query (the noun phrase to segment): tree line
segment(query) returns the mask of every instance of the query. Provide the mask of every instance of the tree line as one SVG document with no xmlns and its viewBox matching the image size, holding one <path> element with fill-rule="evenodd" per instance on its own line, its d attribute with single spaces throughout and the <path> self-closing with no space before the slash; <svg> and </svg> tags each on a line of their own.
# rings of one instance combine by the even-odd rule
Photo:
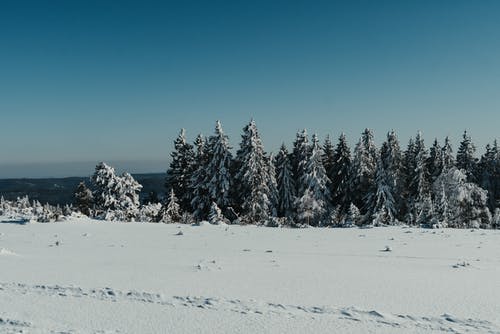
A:
<svg viewBox="0 0 500 334">
<path fill-rule="evenodd" d="M 500 154 L 496 140 L 487 146 L 484 154 L 479 159 L 475 157 L 476 148 L 466 131 L 455 155 L 448 137 L 441 146 L 437 138 L 427 150 L 420 132 L 410 139 L 405 150 L 401 149 L 396 132 L 390 131 L 380 148 L 376 147 L 371 129 L 365 129 L 351 153 L 345 134 L 340 135 L 335 146 L 328 136 L 321 145 L 317 135 L 309 136 L 305 129 L 297 133 L 290 152 L 283 143 L 275 156 L 265 151 L 255 122 L 251 120 L 243 129 L 239 146 L 234 156 L 229 141 L 220 122 L 216 122 L 214 133 L 210 137 L 197 136 L 193 144 L 187 142 L 184 128 L 175 140 L 165 184 L 168 194 L 155 220 L 160 221 L 179 221 L 183 213 L 198 221 L 203 220 L 222 221 L 250 224 L 305 226 L 395 225 L 469 227 L 497 227 L 500 214 Z M 110 207 L 102 198 L 102 191 L 97 191 L 97 207 Z M 109 173 L 103 165 L 96 167 L 95 180 L 101 179 L 99 175 Z"/>
<path fill-rule="evenodd" d="M 219 222 L 276 226 L 336 226 L 391 225 L 406 224 L 412 226 L 472 228 L 498 228 L 500 224 L 500 152 L 496 140 L 487 146 L 481 158 L 476 158 L 476 149 L 469 135 L 465 131 L 455 155 L 447 136 L 442 144 L 436 138 L 428 150 L 420 132 L 410 139 L 405 149 L 401 149 L 397 134 L 391 130 L 380 147 L 376 147 L 371 129 L 365 129 L 352 151 L 344 134 L 340 134 L 335 145 L 328 136 L 321 144 L 316 134 L 309 136 L 306 130 L 299 131 L 290 150 L 283 144 L 275 155 L 266 153 L 255 122 L 251 120 L 243 129 L 239 146 L 234 155 L 228 137 L 224 132 L 221 123 L 217 120 L 214 133 L 207 137 L 198 135 L 192 144 L 186 140 L 185 129 L 181 130 L 175 141 L 165 183 L 167 195 L 160 199 L 153 193 L 144 204 L 138 201 L 142 186 L 128 173 L 117 175 L 113 168 L 104 163 L 98 163 L 89 185 L 82 182 L 76 191 L 74 206 L 63 209 L 67 213 L 73 210 L 94 218 L 110 220 L 190 223 L 205 220 L 215 223 Z M 0 209 L 7 206 L 26 208 L 25 199 L 20 202 L 0 205 Z M 36 211 L 42 212 L 39 202 Z"/>
</svg>

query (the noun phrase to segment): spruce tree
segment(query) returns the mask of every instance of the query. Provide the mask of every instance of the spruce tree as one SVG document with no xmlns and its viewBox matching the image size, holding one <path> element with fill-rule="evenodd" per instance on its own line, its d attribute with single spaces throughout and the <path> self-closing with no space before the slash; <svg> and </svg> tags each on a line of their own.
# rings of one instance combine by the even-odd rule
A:
<svg viewBox="0 0 500 334">
<path fill-rule="evenodd" d="M 264 223 L 269 217 L 271 205 L 271 197 L 270 184 L 271 178 L 269 174 L 269 163 L 264 150 L 255 122 L 253 120 L 243 129 L 244 133 L 238 154 L 239 168 L 238 172 L 235 176 L 236 186 L 239 190 L 238 192 L 242 201 L 241 204 L 242 213 L 248 222 Z"/>
<path fill-rule="evenodd" d="M 466 131 L 464 131 L 463 138 L 460 144 L 457 152 L 456 163 L 457 168 L 464 170 L 465 173 L 469 182 L 476 182 L 476 177 L 475 177 L 477 161 L 474 156 L 475 152 L 475 147 Z"/>
<path fill-rule="evenodd" d="M 391 215 L 392 219 L 402 218 L 401 213 L 403 210 L 402 206 L 403 206 L 402 200 L 400 195 L 403 191 L 404 185 L 404 179 L 402 172 L 403 167 L 402 164 L 403 160 L 397 136 L 394 130 L 387 133 L 387 140 L 382 145 L 380 152 L 380 162 L 382 165 L 386 180 L 384 182 L 388 188 L 387 190 L 392 196 L 394 200 L 394 210 Z M 377 181 L 377 188 L 379 183 Z"/>
<path fill-rule="evenodd" d="M 435 181 L 436 192 L 443 188 L 445 193 L 449 207 L 450 216 L 448 222 L 448 227 L 459 228 L 487 228 L 491 227 L 491 214 L 487 205 L 487 191 L 471 182 L 467 182 L 467 178 L 464 170 L 453 167 L 449 170 L 442 173 L 440 177 Z"/>
<path fill-rule="evenodd" d="M 332 180 L 334 175 L 333 176 L 334 171 L 335 159 L 335 149 L 330 139 L 330 135 L 327 135 L 324 142 L 323 147 L 322 160 L 324 168 L 329 179 Z"/>
<path fill-rule="evenodd" d="M 376 174 L 376 192 L 367 198 L 372 205 L 371 214 L 374 226 L 385 225 L 390 225 L 394 224 L 395 219 L 397 212 L 397 210 L 394 198 L 394 186 L 390 183 L 394 181 L 387 172 L 382 161 L 382 157 L 378 159 Z"/>
<path fill-rule="evenodd" d="M 332 204 L 340 206 L 340 213 L 344 213 L 348 208 L 350 203 L 349 182 L 349 173 L 351 166 L 351 154 L 345 134 L 343 132 L 339 137 L 337 145 L 335 149 L 333 160 L 333 164 L 329 173 L 327 173 L 331 181 Z"/>
<path fill-rule="evenodd" d="M 493 145 L 488 144 L 478 166 L 478 176 L 477 181 L 482 188 L 488 191 L 488 205 L 491 212 L 493 212 L 498 204 L 500 204 L 500 155 L 496 139 Z"/>
<path fill-rule="evenodd" d="M 429 177 L 429 184 L 433 184 L 434 182 L 441 173 L 443 169 L 443 148 L 441 148 L 437 139 L 435 139 L 431 148 L 430 149 L 429 157 L 427 162 L 427 166 Z"/>
<path fill-rule="evenodd" d="M 199 220 L 206 219 L 208 215 L 212 201 L 210 199 L 207 181 L 207 171 L 209 159 L 209 147 L 202 135 L 198 135 L 195 141 L 195 146 L 196 150 L 194 162 L 194 171 L 190 178 L 189 185 L 192 195 L 191 206 L 194 218 Z"/>
<path fill-rule="evenodd" d="M 365 201 L 375 190 L 375 178 L 377 155 L 377 151 L 373 139 L 373 135 L 370 129 L 365 129 L 361 137 L 354 150 L 354 155 L 351 166 L 350 177 L 350 190 L 352 198 L 352 202 L 358 207 L 363 207 L 365 212 L 370 209 L 370 204 Z"/>
<path fill-rule="evenodd" d="M 173 189 L 171 189 L 169 195 L 166 200 L 159 213 L 159 222 L 168 223 L 179 223 L 181 216 L 181 209 L 179 203 L 178 205 L 178 200 Z"/>
<path fill-rule="evenodd" d="M 212 202 L 211 206 L 210 207 L 210 212 L 208 216 L 209 221 L 211 224 L 218 225 L 224 223 L 225 223 L 225 218 L 221 210 L 216 203 L 217 202 Z"/>
<path fill-rule="evenodd" d="M 414 172 L 411 179 L 409 188 L 410 192 L 410 202 L 412 215 L 407 222 L 411 224 L 417 223 L 417 218 L 421 216 L 423 211 L 427 209 L 425 201 L 430 192 L 430 188 L 427 164 L 428 154 L 424 144 L 424 140 L 420 131 L 419 131 L 415 137 L 414 150 Z"/>
<path fill-rule="evenodd" d="M 75 204 L 79 211 L 83 214 L 89 216 L 91 215 L 91 210 L 93 206 L 93 201 L 94 201 L 93 197 L 92 192 L 86 185 L 84 181 L 80 182 L 75 192 L 74 196 L 75 200 Z"/>
<path fill-rule="evenodd" d="M 303 193 L 306 185 L 302 184 L 303 177 L 305 173 L 305 165 L 309 156 L 310 149 L 309 148 L 309 143 L 307 131 L 308 130 L 304 129 L 296 134 L 296 138 L 293 144 L 293 150 L 291 158 L 292 168 L 293 174 L 296 180 L 295 185 L 297 194 Z"/>
<path fill-rule="evenodd" d="M 278 202 L 278 217 L 291 217 L 293 213 L 295 199 L 296 199 L 295 187 L 291 164 L 287 148 L 283 142 L 276 157 L 275 161 L 277 180 Z"/>
<path fill-rule="evenodd" d="M 309 218 L 313 218 L 312 224 L 316 225 L 325 220 L 324 214 L 330 209 L 330 203 L 331 195 L 329 189 L 329 185 L 330 181 L 323 166 L 321 148 L 317 136 L 313 134 L 310 154 L 305 165 L 305 172 L 300 182 L 305 186 L 306 191 L 308 191 L 307 196 L 300 197 L 306 201 L 310 201 L 310 196 L 316 205 L 313 209 L 312 216 L 308 218 L 308 223 L 311 223 Z M 300 205 L 307 207 L 309 204 L 301 203 Z"/>
<path fill-rule="evenodd" d="M 349 206 L 347 213 L 346 219 L 344 225 L 345 227 L 349 227 L 358 225 L 360 220 L 360 216 L 361 216 L 359 209 L 352 202 Z"/>
<path fill-rule="evenodd" d="M 169 168 L 167 172 L 166 185 L 167 190 L 172 189 L 178 196 L 181 207 L 185 210 L 191 207 L 191 192 L 189 188 L 190 179 L 192 175 L 194 166 L 194 155 L 193 146 L 186 142 L 185 134 L 185 130 L 181 129 L 180 133 L 174 142 L 174 150 L 171 154 L 172 160 Z"/>
<path fill-rule="evenodd" d="M 230 151 L 229 141 L 227 136 L 223 131 L 221 123 L 217 121 L 214 135 L 209 138 L 208 145 L 208 161 L 206 179 L 203 180 L 211 200 L 217 204 L 219 208 L 223 211 L 231 205 L 230 188 L 231 190 L 231 175 L 230 175 L 232 155 Z"/>
<path fill-rule="evenodd" d="M 442 160 L 442 170 L 448 170 L 454 166 L 455 164 L 455 160 L 453 155 L 453 151 L 451 145 L 451 143 L 448 136 L 445 138 L 445 142 L 442 148 L 442 152 L 441 156 Z"/>
<path fill-rule="evenodd" d="M 278 204 L 279 202 L 278 197 L 278 193 L 277 176 L 275 166 L 275 156 L 271 153 L 267 159 L 268 177 L 267 183 L 268 185 L 269 191 L 270 213 L 272 217 L 277 217 Z"/>
</svg>

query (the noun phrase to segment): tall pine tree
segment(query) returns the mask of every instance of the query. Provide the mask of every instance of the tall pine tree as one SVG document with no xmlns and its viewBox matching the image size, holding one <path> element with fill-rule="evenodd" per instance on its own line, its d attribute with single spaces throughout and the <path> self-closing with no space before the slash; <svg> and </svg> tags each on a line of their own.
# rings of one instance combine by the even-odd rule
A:
<svg viewBox="0 0 500 334">
<path fill-rule="evenodd" d="M 238 163 L 240 167 L 235 177 L 239 195 L 242 201 L 241 204 L 242 213 L 248 222 L 264 223 L 268 218 L 271 210 L 271 192 L 269 187 L 271 179 L 269 173 L 269 161 L 266 156 L 255 122 L 252 120 L 243 130 L 244 132 L 238 153 Z"/>
<path fill-rule="evenodd" d="M 192 197 L 192 193 L 189 188 L 190 180 L 193 172 L 194 164 L 194 155 L 193 146 L 186 142 L 185 134 L 185 130 L 181 129 L 180 133 L 174 142 L 174 150 L 171 154 L 172 160 L 169 168 L 167 172 L 166 185 L 167 190 L 173 189 L 179 199 L 179 203 L 183 210 L 190 209 Z"/>
<path fill-rule="evenodd" d="M 354 150 L 354 155 L 351 166 L 350 177 L 350 190 L 352 198 L 352 202 L 359 208 L 363 208 L 365 212 L 370 209 L 370 203 L 367 203 L 367 199 L 375 190 L 375 179 L 377 155 L 377 151 L 373 139 L 373 132 L 369 129 L 365 129 L 363 132 L 361 137 Z"/>
<path fill-rule="evenodd" d="M 283 143 L 280 148 L 275 160 L 275 164 L 277 179 L 278 203 L 277 210 L 278 208 L 278 216 L 283 217 L 292 217 L 294 208 L 294 204 L 296 196 L 294 179 L 288 151 L 284 143 Z"/>
<path fill-rule="evenodd" d="M 349 173 L 351 166 L 351 154 L 345 134 L 343 132 L 339 137 L 337 145 L 335 149 L 333 160 L 334 161 L 330 171 L 327 174 L 331 181 L 331 192 L 333 205 L 340 206 L 340 213 L 345 213 L 351 203 L 351 199 L 349 189 Z"/>
<path fill-rule="evenodd" d="M 456 163 L 456 167 L 464 171 L 468 182 L 476 182 L 476 169 L 477 161 L 474 156 L 476 148 L 475 147 L 471 140 L 471 137 L 467 133 L 467 131 L 464 131 L 463 138 L 461 142 L 457 151 Z"/>
</svg>

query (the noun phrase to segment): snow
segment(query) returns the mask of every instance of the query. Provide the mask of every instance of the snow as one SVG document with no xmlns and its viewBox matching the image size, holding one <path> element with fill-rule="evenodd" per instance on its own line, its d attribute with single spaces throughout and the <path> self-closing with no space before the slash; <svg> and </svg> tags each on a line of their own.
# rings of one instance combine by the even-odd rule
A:
<svg viewBox="0 0 500 334">
<path fill-rule="evenodd" d="M 296 229 L 228 225 L 223 227 L 203 223 L 203 228 L 187 225 L 103 222 L 86 219 L 71 218 L 60 223 L 0 223 L 0 333 L 60 333 L 326 333 L 436 333 L 440 332 L 500 333 L 498 314 L 500 271 L 500 230 L 421 229 L 398 227 L 336 229 L 322 228 Z"/>
</svg>

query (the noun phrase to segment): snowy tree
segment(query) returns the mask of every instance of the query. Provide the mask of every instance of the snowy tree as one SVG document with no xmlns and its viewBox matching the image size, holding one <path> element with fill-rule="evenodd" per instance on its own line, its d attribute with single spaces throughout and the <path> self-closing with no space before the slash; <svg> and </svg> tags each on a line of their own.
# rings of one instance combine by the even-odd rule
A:
<svg viewBox="0 0 500 334">
<path fill-rule="evenodd" d="M 381 157 L 377 161 L 376 180 L 376 189 L 375 193 L 371 194 L 368 200 L 373 206 L 371 210 L 372 216 L 372 221 L 375 226 L 384 225 L 393 225 L 397 214 L 397 210 L 393 194 L 394 190 L 393 184 L 390 183 L 394 180 L 388 175 Z"/>
<path fill-rule="evenodd" d="M 347 215 L 344 223 L 344 227 L 350 227 L 358 225 L 360 220 L 361 215 L 359 209 L 352 203 L 351 203 L 347 212 Z"/>
<path fill-rule="evenodd" d="M 235 176 L 235 182 L 238 189 L 238 193 L 242 201 L 241 206 L 242 212 L 248 222 L 264 223 L 269 217 L 271 205 L 271 192 L 269 187 L 271 179 L 269 172 L 269 161 L 266 156 L 255 122 L 252 120 L 243 130 L 242 141 L 237 155 L 239 168 L 238 172 Z"/>
<path fill-rule="evenodd" d="M 291 217 L 293 212 L 295 199 L 296 199 L 295 192 L 295 187 L 291 164 L 290 161 L 288 151 L 284 143 L 283 143 L 276 157 L 275 161 L 277 180 L 278 202 L 278 217 Z"/>
<path fill-rule="evenodd" d="M 499 229 L 500 227 L 500 208 L 496 208 L 494 212 L 494 215 L 492 219 L 492 228 L 497 229 Z"/>
<path fill-rule="evenodd" d="M 93 197 L 92 192 L 86 185 L 84 181 L 80 182 L 75 192 L 74 196 L 75 200 L 75 204 L 80 212 L 85 215 L 90 216 L 91 214 L 91 210 L 93 206 L 93 201 L 94 201 Z"/>
<path fill-rule="evenodd" d="M 159 222 L 168 223 L 179 223 L 181 216 L 181 209 L 179 203 L 178 205 L 178 200 L 173 189 L 171 189 L 168 197 L 165 203 L 159 213 L 158 218 Z"/>
<path fill-rule="evenodd" d="M 279 202 L 278 195 L 278 189 L 277 180 L 276 175 L 277 177 L 275 166 L 275 158 L 271 152 L 267 160 L 268 174 L 267 172 L 268 178 L 267 182 L 269 190 L 270 212 L 272 217 L 277 217 L 278 215 L 277 211 Z"/>
<path fill-rule="evenodd" d="M 352 202 L 358 207 L 363 207 L 367 211 L 370 207 L 370 203 L 366 203 L 366 198 L 369 198 L 369 195 L 375 191 L 375 178 L 377 155 L 377 151 L 373 139 L 373 132 L 369 129 L 365 129 L 361 137 L 354 150 L 354 155 L 351 166 L 350 177 L 350 190 L 352 198 Z"/>
<path fill-rule="evenodd" d="M 435 206 L 435 210 L 436 218 L 440 227 L 447 227 L 449 222 L 450 216 L 450 206 L 449 204 L 445 186 L 443 181 L 441 180 L 439 184 L 435 180 L 434 185 L 434 196 L 436 205 Z"/>
<path fill-rule="evenodd" d="M 420 199 L 419 204 L 419 210 L 415 213 L 417 214 L 416 219 L 416 225 L 424 227 L 432 227 L 438 222 L 435 216 L 434 207 L 430 194 L 425 194 L 423 198 Z"/>
<path fill-rule="evenodd" d="M 108 220 L 122 220 L 126 221 L 133 220 L 137 214 L 140 205 L 138 192 L 143 188 L 129 173 L 123 173 L 122 176 L 117 176 L 114 169 L 101 161 L 96 167 L 92 180 L 95 190 L 93 195 L 97 209 L 100 210 L 99 216 Z"/>
<path fill-rule="evenodd" d="M 306 128 L 301 131 L 297 133 L 296 138 L 293 144 L 293 150 L 291 158 L 292 170 L 296 181 L 295 184 L 297 194 L 302 194 L 306 187 L 302 182 L 305 171 L 305 166 L 310 153 L 308 136 Z"/>
<path fill-rule="evenodd" d="M 349 172 L 351 164 L 351 153 L 344 132 L 339 137 L 333 158 L 333 164 L 330 171 L 327 171 L 327 175 L 330 179 L 331 183 L 331 187 L 332 201 L 334 205 L 340 205 L 340 213 L 344 213 L 348 209 L 350 197 L 349 194 Z"/>
<path fill-rule="evenodd" d="M 441 148 L 437 139 L 435 139 L 431 148 L 430 147 L 430 151 L 427 163 L 427 167 L 429 176 L 429 182 L 432 184 L 437 178 L 441 173 L 443 169 L 443 148 Z"/>
<path fill-rule="evenodd" d="M 167 190 L 172 189 L 178 196 L 180 205 L 184 209 L 190 208 L 191 197 L 191 191 L 188 189 L 194 166 L 194 155 L 193 146 L 186 142 L 185 134 L 185 130 L 181 129 L 180 133 L 174 142 L 174 150 L 171 154 L 172 160 L 169 169 L 167 170 L 166 185 Z"/>
<path fill-rule="evenodd" d="M 310 225 L 315 222 L 316 222 L 318 218 L 325 214 L 325 211 L 323 203 L 318 203 L 310 189 L 306 189 L 303 195 L 296 200 L 297 213 L 297 217 L 299 221 L 303 224 Z"/>
<path fill-rule="evenodd" d="M 189 182 L 189 190 L 190 188 L 192 193 L 191 208 L 192 208 L 194 217 L 199 220 L 207 218 L 210 208 L 211 202 L 209 193 L 207 180 L 208 176 L 207 171 L 209 159 L 209 147 L 202 135 L 198 135 L 195 141 L 195 147 L 196 147 L 194 171 Z"/>
<path fill-rule="evenodd" d="M 212 204 L 210 208 L 210 212 L 208 218 L 210 223 L 216 225 L 217 225 L 221 224 L 225 222 L 225 219 L 222 213 L 222 211 L 215 202 L 212 202 Z"/>
<path fill-rule="evenodd" d="M 478 166 L 478 176 L 477 181 L 482 188 L 488 191 L 488 205 L 491 211 L 494 211 L 496 207 L 500 204 L 500 152 L 498 148 L 497 141 L 495 140 L 493 145 L 488 144 Z"/>
<path fill-rule="evenodd" d="M 313 217 L 308 217 L 308 225 L 311 221 L 311 218 L 314 225 L 321 223 L 324 218 L 323 214 L 329 210 L 330 196 L 329 185 L 330 181 L 327 176 L 322 162 L 321 149 L 316 135 L 312 136 L 311 151 L 305 166 L 305 172 L 302 178 L 301 182 L 306 188 L 308 192 L 307 196 L 300 197 L 309 203 L 299 204 L 303 207 L 308 207 L 311 197 L 315 205 L 313 212 Z"/>
<path fill-rule="evenodd" d="M 454 166 L 455 164 L 454 155 L 453 157 L 453 152 L 450 141 L 448 135 L 445 139 L 445 142 L 442 148 L 442 152 L 441 156 L 442 162 L 442 170 L 448 170 Z"/>
<path fill-rule="evenodd" d="M 335 159 L 335 150 L 329 136 L 327 135 L 324 142 L 323 147 L 322 160 L 324 168 L 329 179 L 332 180 L 334 175 L 333 176 L 334 171 Z"/>
<path fill-rule="evenodd" d="M 216 202 L 218 206 L 223 210 L 231 205 L 230 189 L 231 185 L 231 177 L 230 172 L 232 156 L 227 135 L 224 134 L 221 123 L 218 120 L 216 123 L 215 134 L 209 138 L 208 145 L 208 162 L 205 182 L 208 193 L 212 201 Z"/>
<path fill-rule="evenodd" d="M 161 203 L 153 202 L 149 202 L 146 204 L 142 205 L 139 209 L 139 211 L 137 217 L 137 221 L 144 222 L 157 222 L 160 211 L 162 207 Z"/>
<path fill-rule="evenodd" d="M 450 216 L 448 226 L 458 228 L 489 228 L 491 223 L 491 215 L 487 205 L 487 192 L 475 184 L 467 181 L 466 173 L 454 167 L 449 170 L 442 173 L 436 181 L 434 185 L 434 192 L 442 191 L 443 187 L 449 207 Z"/>
<path fill-rule="evenodd" d="M 456 163 L 457 168 L 464 170 L 466 175 L 469 182 L 475 182 L 476 180 L 475 176 L 476 170 L 477 161 L 474 156 L 475 152 L 475 147 L 466 131 L 464 131 L 463 138 L 460 144 L 457 152 Z"/>
<path fill-rule="evenodd" d="M 117 177 L 114 168 L 110 166 L 103 162 L 101 162 L 96 166 L 95 171 L 91 179 L 93 184 L 95 188 L 93 196 L 97 209 L 102 210 L 107 210 L 109 209 L 113 210 L 118 207 L 118 201 L 116 197 Z"/>
<path fill-rule="evenodd" d="M 416 219 L 422 215 L 422 211 L 426 209 L 424 203 L 430 191 L 429 179 L 427 165 L 427 158 L 428 160 L 427 152 L 421 132 L 419 131 L 415 138 L 413 149 L 413 171 L 410 171 L 409 196 L 410 215 L 407 216 L 407 224 L 413 224 L 417 223 Z"/>
<path fill-rule="evenodd" d="M 119 205 L 117 209 L 119 214 L 122 213 L 118 220 L 134 221 L 136 216 L 137 216 L 140 204 L 139 197 L 139 193 L 143 187 L 128 173 L 123 173 L 122 176 L 118 177 L 117 188 L 117 196 Z"/>
<path fill-rule="evenodd" d="M 403 191 L 404 185 L 404 179 L 402 173 L 402 156 L 398 139 L 396 134 L 393 130 L 387 133 L 387 140 L 382 145 L 380 152 L 380 161 L 382 170 L 381 173 L 385 174 L 385 180 L 382 180 L 380 175 L 378 176 L 377 187 L 377 191 L 378 193 L 381 183 L 385 184 L 386 190 L 392 197 L 394 202 L 393 204 L 394 208 L 388 208 L 392 213 L 391 215 L 394 219 L 398 217 L 403 210 L 403 203 L 400 195 Z"/>
</svg>

